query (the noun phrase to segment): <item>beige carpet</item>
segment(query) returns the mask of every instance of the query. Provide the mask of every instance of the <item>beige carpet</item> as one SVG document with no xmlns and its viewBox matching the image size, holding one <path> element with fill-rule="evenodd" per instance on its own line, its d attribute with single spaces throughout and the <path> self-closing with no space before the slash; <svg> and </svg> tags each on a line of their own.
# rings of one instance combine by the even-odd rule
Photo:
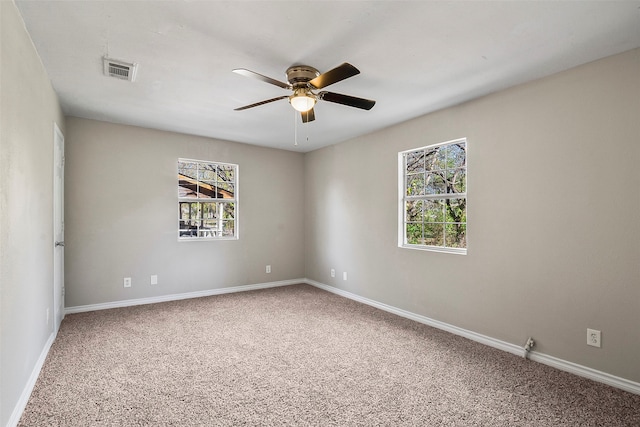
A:
<svg viewBox="0 0 640 427">
<path fill-rule="evenodd" d="M 305 285 L 278 288 L 67 316 L 53 345 L 19 425 L 26 426 L 484 426 L 640 426 L 640 396 L 592 382 Z"/>
</svg>

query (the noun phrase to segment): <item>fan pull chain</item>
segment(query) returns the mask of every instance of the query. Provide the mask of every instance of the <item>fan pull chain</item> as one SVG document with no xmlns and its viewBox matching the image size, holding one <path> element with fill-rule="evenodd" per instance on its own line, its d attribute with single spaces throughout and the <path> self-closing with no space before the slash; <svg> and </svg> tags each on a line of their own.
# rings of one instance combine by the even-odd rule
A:
<svg viewBox="0 0 640 427">
<path fill-rule="evenodd" d="M 294 145 L 296 146 L 298 145 L 297 138 L 297 111 L 294 111 L 294 116 L 293 114 L 294 120 Z"/>
</svg>

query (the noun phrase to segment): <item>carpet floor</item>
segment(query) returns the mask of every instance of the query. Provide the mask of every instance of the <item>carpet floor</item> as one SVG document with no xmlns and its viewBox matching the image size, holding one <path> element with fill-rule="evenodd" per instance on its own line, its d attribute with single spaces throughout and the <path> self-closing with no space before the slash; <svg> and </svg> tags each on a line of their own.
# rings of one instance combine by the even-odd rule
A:
<svg viewBox="0 0 640 427">
<path fill-rule="evenodd" d="M 141 306 L 67 315 L 52 346 L 18 426 L 538 426 L 640 426 L 640 396 L 569 374 L 350 300 L 307 285 L 297 285 Z"/>
</svg>

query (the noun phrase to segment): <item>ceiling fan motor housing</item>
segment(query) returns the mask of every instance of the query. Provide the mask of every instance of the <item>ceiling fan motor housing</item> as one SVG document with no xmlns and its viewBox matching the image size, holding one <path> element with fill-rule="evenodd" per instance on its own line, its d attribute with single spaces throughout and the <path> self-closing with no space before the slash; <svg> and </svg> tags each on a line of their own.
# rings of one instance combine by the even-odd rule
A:
<svg viewBox="0 0 640 427">
<path fill-rule="evenodd" d="M 304 65 L 295 65 L 288 68 L 286 72 L 287 80 L 294 88 L 307 87 L 307 82 L 319 76 L 320 74 L 318 70 L 312 67 Z"/>
</svg>

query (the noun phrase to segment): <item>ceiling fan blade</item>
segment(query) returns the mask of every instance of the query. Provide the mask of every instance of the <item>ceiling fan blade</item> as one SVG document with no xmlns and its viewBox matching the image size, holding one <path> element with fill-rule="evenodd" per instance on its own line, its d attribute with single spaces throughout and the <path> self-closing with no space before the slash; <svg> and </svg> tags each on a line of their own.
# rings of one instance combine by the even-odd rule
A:
<svg viewBox="0 0 640 427">
<path fill-rule="evenodd" d="M 374 106 L 376 102 L 372 100 L 365 99 L 342 94 L 335 93 L 323 91 L 318 94 L 319 98 L 325 101 L 341 104 L 349 106 L 366 110 L 370 110 Z"/>
<path fill-rule="evenodd" d="M 269 103 L 283 99 L 285 99 L 289 97 L 285 95 L 286 96 L 282 96 L 266 100 L 252 104 L 237 108 L 234 109 L 234 111 L 239 111 L 251 108 Z"/>
<path fill-rule="evenodd" d="M 360 73 L 358 69 L 352 65 L 348 63 L 343 63 L 343 64 L 331 70 L 324 73 L 313 79 L 307 82 L 317 89 L 321 89 L 335 83 L 356 75 Z"/>
<path fill-rule="evenodd" d="M 253 78 L 272 84 L 285 89 L 291 89 L 292 87 L 290 84 L 282 82 L 260 74 L 246 69 L 234 69 L 233 72 L 244 76 Z"/>
<path fill-rule="evenodd" d="M 302 120 L 303 124 L 304 123 L 310 122 L 315 120 L 315 116 L 314 109 L 312 108 L 306 112 L 301 112 Z"/>
</svg>

